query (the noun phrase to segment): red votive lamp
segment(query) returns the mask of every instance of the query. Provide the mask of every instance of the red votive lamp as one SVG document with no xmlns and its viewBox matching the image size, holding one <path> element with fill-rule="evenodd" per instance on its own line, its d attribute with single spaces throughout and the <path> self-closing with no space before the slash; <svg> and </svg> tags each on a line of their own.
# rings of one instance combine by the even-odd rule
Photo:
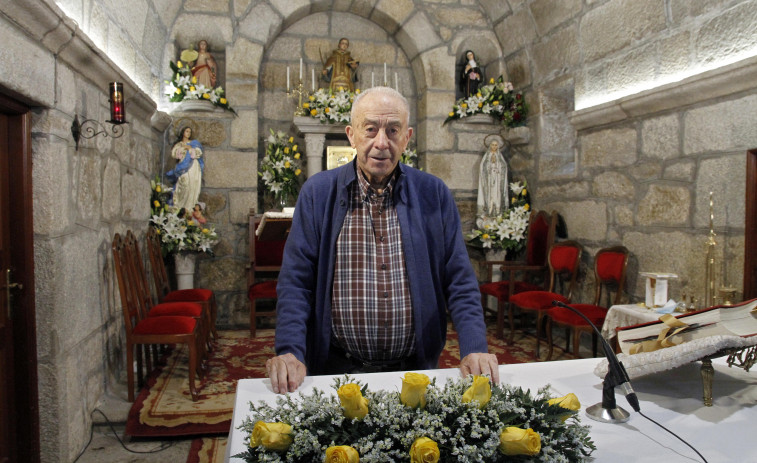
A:
<svg viewBox="0 0 757 463">
<path fill-rule="evenodd" d="M 124 99 L 123 90 L 123 84 L 119 82 L 110 82 L 109 85 L 110 103 L 111 123 L 116 124 L 121 124 L 125 123 Z"/>
</svg>

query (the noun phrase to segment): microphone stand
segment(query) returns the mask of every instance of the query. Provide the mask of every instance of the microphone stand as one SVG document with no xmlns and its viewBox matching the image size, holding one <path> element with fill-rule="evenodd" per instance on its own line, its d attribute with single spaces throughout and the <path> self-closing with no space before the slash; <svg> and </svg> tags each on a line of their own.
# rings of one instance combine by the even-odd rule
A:
<svg viewBox="0 0 757 463">
<path fill-rule="evenodd" d="M 622 408 L 617 406 L 615 398 L 615 387 L 619 386 L 623 389 L 629 403 L 635 411 L 640 412 L 638 399 L 630 384 L 630 380 L 625 369 L 597 327 L 582 313 L 576 309 L 564 303 L 554 300 L 552 305 L 568 309 L 583 318 L 594 330 L 599 339 L 601 339 L 608 363 L 608 371 L 603 381 L 603 388 L 602 401 L 587 408 L 586 413 L 588 417 L 597 421 L 609 423 L 622 423 L 630 420 L 630 413 Z"/>
</svg>

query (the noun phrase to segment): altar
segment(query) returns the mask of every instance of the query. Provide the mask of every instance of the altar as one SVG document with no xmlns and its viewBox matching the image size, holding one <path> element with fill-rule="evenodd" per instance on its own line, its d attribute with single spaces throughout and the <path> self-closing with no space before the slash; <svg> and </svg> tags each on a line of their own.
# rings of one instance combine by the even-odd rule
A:
<svg viewBox="0 0 757 463">
<path fill-rule="evenodd" d="M 323 170 L 324 161 L 323 156 L 327 135 L 340 135 L 345 139 L 347 139 L 345 129 L 346 125 L 334 123 L 333 124 L 323 123 L 320 120 L 305 116 L 295 116 L 293 122 L 299 132 L 304 136 L 305 142 L 305 151 L 307 159 L 307 178 Z"/>
<path fill-rule="evenodd" d="M 711 463 L 722 462 L 747 461 L 754 452 L 752 423 L 757 419 L 757 377 L 738 368 L 728 368 L 723 358 L 712 361 L 716 372 L 714 406 L 706 408 L 702 403 L 702 386 L 698 363 L 688 364 L 678 368 L 634 380 L 633 386 L 639 398 L 642 412 L 671 430 L 695 447 Z M 602 400 L 602 380 L 592 372 L 601 359 L 591 358 L 575 360 L 504 365 L 499 366 L 501 382 L 536 390 L 549 384 L 555 398 L 572 392 L 578 396 L 582 409 L 579 415 L 582 423 L 591 426 L 591 436 L 597 448 L 592 455 L 594 462 L 647 462 L 651 461 L 684 462 L 701 461 L 691 449 L 674 437 L 632 410 L 620 392 L 616 393 L 618 405 L 631 412 L 631 420 L 622 424 L 611 424 L 594 421 L 586 416 L 584 409 Z M 249 401 L 275 404 L 278 396 L 271 391 L 269 379 L 242 379 L 238 382 L 233 417 L 225 461 L 232 463 L 240 463 L 244 460 L 230 457 L 245 450 L 245 436 L 238 428 L 249 412 Z M 387 389 L 400 390 L 402 372 L 352 375 L 374 389 Z M 308 394 L 315 388 L 332 393 L 333 376 L 308 376 L 298 391 Z M 458 377 L 460 370 L 454 369 L 423 371 L 439 381 Z"/>
</svg>

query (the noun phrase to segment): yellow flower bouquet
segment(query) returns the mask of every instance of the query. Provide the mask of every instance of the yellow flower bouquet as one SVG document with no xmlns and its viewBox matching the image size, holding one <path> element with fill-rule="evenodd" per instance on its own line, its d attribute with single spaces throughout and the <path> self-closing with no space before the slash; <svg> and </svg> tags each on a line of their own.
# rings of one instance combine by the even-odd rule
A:
<svg viewBox="0 0 757 463">
<path fill-rule="evenodd" d="M 334 379 L 334 395 L 315 389 L 311 394 L 297 393 L 278 398 L 275 407 L 264 402 L 250 404 L 251 412 L 239 428 L 248 436 L 246 452 L 232 456 L 248 462 L 391 462 L 431 463 L 442 462 L 569 461 L 585 461 L 595 449 L 587 427 L 580 423 L 577 410 L 581 407 L 574 395 L 553 399 L 544 387 L 535 394 L 507 385 L 492 385 L 486 377 L 478 376 L 448 380 L 442 387 L 423 374 L 409 372 L 404 374 L 401 391 L 372 391 L 348 375 Z"/>
</svg>

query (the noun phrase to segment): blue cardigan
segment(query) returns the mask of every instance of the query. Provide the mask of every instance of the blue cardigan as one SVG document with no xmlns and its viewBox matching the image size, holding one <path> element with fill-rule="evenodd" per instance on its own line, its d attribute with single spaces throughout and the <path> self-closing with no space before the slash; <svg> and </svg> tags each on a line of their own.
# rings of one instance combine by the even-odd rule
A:
<svg viewBox="0 0 757 463">
<path fill-rule="evenodd" d="M 458 334 L 461 358 L 470 353 L 487 351 L 486 331 L 478 286 L 463 239 L 459 214 L 451 192 L 439 178 L 399 163 L 400 174 L 393 190 L 393 199 L 399 220 L 412 301 L 416 339 L 416 360 L 423 369 L 436 368 L 446 340 L 448 309 Z M 350 184 L 357 179 L 355 161 L 347 165 L 313 175 L 303 186 L 296 205 L 292 227 L 285 247 L 283 263 L 277 286 L 277 321 L 275 348 L 278 355 L 291 353 L 306 364 L 310 375 L 321 374 L 328 355 L 331 335 L 331 305 L 336 245 L 349 205 Z"/>
</svg>

